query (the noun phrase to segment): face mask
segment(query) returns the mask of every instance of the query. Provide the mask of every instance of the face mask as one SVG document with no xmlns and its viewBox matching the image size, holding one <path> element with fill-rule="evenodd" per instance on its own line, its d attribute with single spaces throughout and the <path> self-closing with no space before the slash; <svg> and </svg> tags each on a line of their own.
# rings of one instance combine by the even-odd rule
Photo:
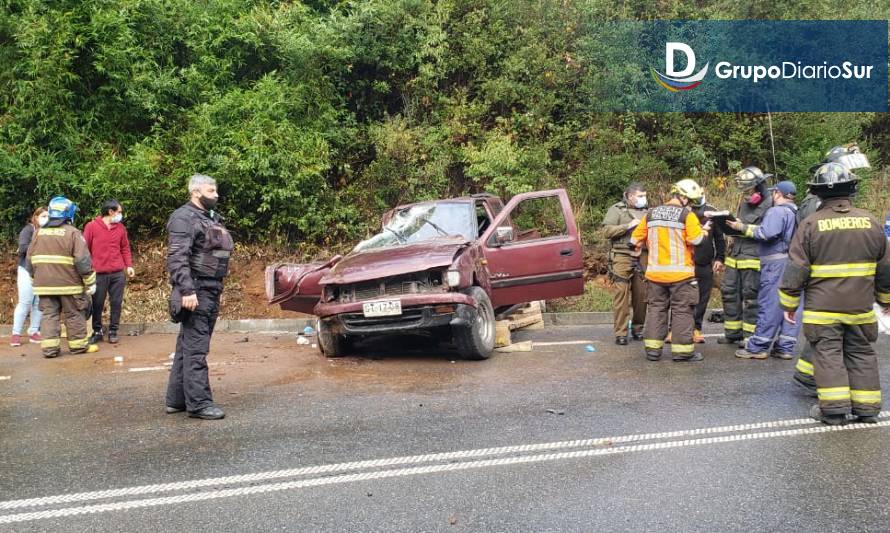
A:
<svg viewBox="0 0 890 533">
<path fill-rule="evenodd" d="M 208 210 L 213 210 L 216 206 L 218 200 L 213 198 L 206 197 L 202 195 L 199 197 L 199 201 L 204 209 L 210 211 Z"/>
<path fill-rule="evenodd" d="M 634 202 L 634 207 L 638 209 L 642 209 L 646 207 L 647 205 L 647 198 L 645 197 L 637 197 Z"/>
<path fill-rule="evenodd" d="M 110 223 L 117 224 L 121 222 L 123 217 L 121 213 L 118 213 L 113 216 Z"/>
<path fill-rule="evenodd" d="M 762 196 L 759 192 L 755 192 L 749 197 L 747 201 L 750 205 L 755 206 L 762 202 Z"/>
<path fill-rule="evenodd" d="M 38 218 L 38 223 L 40 227 L 43 227 L 48 223 L 49 219 L 48 215 L 40 215 Z"/>
</svg>

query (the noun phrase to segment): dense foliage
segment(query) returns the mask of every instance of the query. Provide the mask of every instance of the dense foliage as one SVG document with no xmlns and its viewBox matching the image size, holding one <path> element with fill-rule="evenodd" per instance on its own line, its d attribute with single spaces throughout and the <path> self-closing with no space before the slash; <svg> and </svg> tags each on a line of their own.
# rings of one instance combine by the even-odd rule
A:
<svg viewBox="0 0 890 533">
<path fill-rule="evenodd" d="M 485 190 L 506 196 L 535 188 L 563 186 L 570 190 L 583 228 L 588 232 L 628 180 L 640 178 L 663 184 L 675 178 L 722 176 L 748 163 L 773 168 L 766 115 L 596 113 L 600 74 L 614 58 L 600 57 L 598 41 L 587 31 L 592 21 L 608 19 L 695 18 L 888 18 L 885 2 L 758 0 L 752 2 L 655 0 L 448 0 L 282 1 L 218 0 L 0 0 L 0 227 L 7 236 L 17 230 L 32 208 L 55 194 L 68 194 L 91 216 L 107 196 L 124 201 L 131 230 L 143 235 L 159 234 L 170 211 L 185 200 L 185 181 L 194 172 L 208 173 L 220 179 L 223 210 L 239 238 L 261 241 L 297 241 L 325 245 L 362 236 L 383 210 L 395 203 Z M 777 174 L 803 181 L 809 167 L 831 145 L 859 139 L 873 160 L 890 157 L 890 118 L 873 114 L 777 114 L 773 116 Z"/>
</svg>

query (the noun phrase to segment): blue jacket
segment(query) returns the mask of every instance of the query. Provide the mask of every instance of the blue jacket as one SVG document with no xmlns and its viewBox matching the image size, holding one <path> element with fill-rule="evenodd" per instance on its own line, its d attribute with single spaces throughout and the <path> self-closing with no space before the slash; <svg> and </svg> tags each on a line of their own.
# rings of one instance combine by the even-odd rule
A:
<svg viewBox="0 0 890 533">
<path fill-rule="evenodd" d="M 792 202 L 774 206 L 767 210 L 760 225 L 748 225 L 745 229 L 744 235 L 750 237 L 758 242 L 758 254 L 762 262 L 765 257 L 767 261 L 778 259 L 777 254 L 787 254 L 793 236 L 797 226 L 796 214 L 797 208 Z"/>
<path fill-rule="evenodd" d="M 890 213 L 888 213 L 887 218 L 885 224 L 885 234 L 888 240 L 889 238 L 890 240 Z"/>
</svg>

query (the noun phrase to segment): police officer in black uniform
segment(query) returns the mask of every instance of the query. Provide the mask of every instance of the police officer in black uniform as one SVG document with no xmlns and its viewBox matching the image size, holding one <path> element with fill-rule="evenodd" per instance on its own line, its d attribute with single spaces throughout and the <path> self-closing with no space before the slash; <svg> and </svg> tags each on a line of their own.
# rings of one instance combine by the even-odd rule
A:
<svg viewBox="0 0 890 533">
<path fill-rule="evenodd" d="M 208 373 L 207 358 L 211 338 L 219 310 L 219 302 L 223 287 L 223 278 L 227 275 L 230 256 L 234 247 L 233 239 L 223 225 L 215 209 L 218 198 L 215 179 L 196 173 L 189 181 L 190 201 L 175 211 L 167 221 L 168 249 L 167 265 L 172 287 L 170 306 L 172 321 L 180 323 L 180 332 L 177 340 L 175 356 L 166 394 L 166 413 L 186 411 L 190 417 L 212 420 L 224 418 L 224 411 L 213 402 Z"/>
</svg>

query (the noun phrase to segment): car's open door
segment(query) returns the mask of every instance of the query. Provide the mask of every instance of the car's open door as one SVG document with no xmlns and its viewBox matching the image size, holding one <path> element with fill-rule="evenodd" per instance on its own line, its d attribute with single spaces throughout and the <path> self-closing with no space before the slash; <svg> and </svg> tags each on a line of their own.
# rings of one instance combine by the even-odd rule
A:
<svg viewBox="0 0 890 533">
<path fill-rule="evenodd" d="M 483 252 L 490 272 L 493 306 L 498 307 L 524 302 L 583 294 L 583 256 L 579 233 L 566 190 L 559 189 L 521 194 L 513 197 L 497 216 L 482 237 Z"/>
</svg>

